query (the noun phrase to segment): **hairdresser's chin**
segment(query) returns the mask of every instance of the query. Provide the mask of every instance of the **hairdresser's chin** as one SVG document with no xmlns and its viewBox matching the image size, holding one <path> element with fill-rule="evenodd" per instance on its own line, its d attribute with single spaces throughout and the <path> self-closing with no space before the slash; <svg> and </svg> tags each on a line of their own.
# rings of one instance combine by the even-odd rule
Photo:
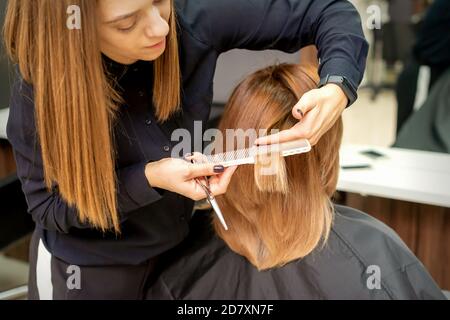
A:
<svg viewBox="0 0 450 320">
<path fill-rule="evenodd" d="M 116 50 L 113 48 L 111 48 L 107 45 L 103 47 L 102 51 L 105 55 L 114 60 L 120 63 L 125 64 L 131 64 L 139 60 L 146 61 L 153 61 L 159 58 L 164 52 L 166 48 L 166 36 L 158 39 L 150 40 L 137 47 L 132 49 Z M 121 54 L 124 53 L 126 52 L 126 54 Z"/>
</svg>

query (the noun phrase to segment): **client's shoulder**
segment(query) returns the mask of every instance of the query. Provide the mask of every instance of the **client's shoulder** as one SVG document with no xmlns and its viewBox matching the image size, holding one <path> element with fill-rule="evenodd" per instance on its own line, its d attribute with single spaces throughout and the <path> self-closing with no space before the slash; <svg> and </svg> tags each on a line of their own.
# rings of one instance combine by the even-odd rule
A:
<svg viewBox="0 0 450 320">
<path fill-rule="evenodd" d="M 348 258 L 352 256 L 357 259 L 358 263 L 364 270 L 365 275 L 378 274 L 380 283 L 393 299 L 445 299 L 439 288 L 423 265 L 394 231 L 383 223 L 367 214 L 355 209 L 343 206 L 335 205 L 335 219 L 327 245 L 337 254 Z"/>
<path fill-rule="evenodd" d="M 164 254 L 163 253 L 164 263 L 168 265 L 182 265 L 189 269 L 209 268 L 215 265 L 224 258 L 229 260 L 229 256 L 235 256 L 225 243 L 216 233 L 212 224 L 213 211 L 206 210 L 202 210 L 195 213 L 189 223 L 189 234 L 182 242 Z"/>
<path fill-rule="evenodd" d="M 147 293 L 147 299 L 204 299 L 206 292 L 211 296 L 220 296 L 224 293 L 222 287 L 216 286 L 222 276 L 233 272 L 232 269 L 238 268 L 246 265 L 244 258 L 236 254 L 229 249 L 222 239 L 219 238 L 212 227 L 210 213 L 206 212 L 201 212 L 195 214 L 190 224 L 190 231 L 188 237 L 184 240 L 176 247 L 161 255 L 159 259 L 159 268 L 156 272 L 158 275 L 156 282 L 150 287 Z"/>
<path fill-rule="evenodd" d="M 405 266 L 418 262 L 417 258 L 400 238 L 395 231 L 379 220 L 363 212 L 353 208 L 339 205 L 335 205 L 335 217 L 331 232 L 336 237 L 330 237 L 348 248 L 353 254 L 357 256 L 361 263 L 366 267 L 370 265 L 376 265 L 381 267 L 386 271 L 394 271 Z"/>
</svg>

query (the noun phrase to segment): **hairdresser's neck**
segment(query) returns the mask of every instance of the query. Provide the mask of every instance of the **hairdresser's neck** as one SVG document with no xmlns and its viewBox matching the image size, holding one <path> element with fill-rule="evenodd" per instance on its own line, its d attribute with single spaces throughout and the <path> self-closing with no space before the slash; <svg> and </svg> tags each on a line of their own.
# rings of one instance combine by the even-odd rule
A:
<svg viewBox="0 0 450 320">
<path fill-rule="evenodd" d="M 103 54 L 111 60 L 117 63 L 124 65 L 129 65 L 133 64 L 139 60 L 129 58 L 121 55 L 117 55 L 113 53 L 108 53 L 108 54 L 103 52 Z"/>
</svg>

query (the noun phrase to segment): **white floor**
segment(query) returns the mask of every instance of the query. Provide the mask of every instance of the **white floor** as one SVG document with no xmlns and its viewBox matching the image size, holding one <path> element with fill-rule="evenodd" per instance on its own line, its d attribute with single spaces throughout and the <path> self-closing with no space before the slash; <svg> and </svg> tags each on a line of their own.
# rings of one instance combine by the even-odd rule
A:
<svg viewBox="0 0 450 320">
<path fill-rule="evenodd" d="M 11 259 L 0 254 L 0 292 L 14 288 L 27 283 L 28 281 L 28 264 L 14 259 Z"/>
</svg>

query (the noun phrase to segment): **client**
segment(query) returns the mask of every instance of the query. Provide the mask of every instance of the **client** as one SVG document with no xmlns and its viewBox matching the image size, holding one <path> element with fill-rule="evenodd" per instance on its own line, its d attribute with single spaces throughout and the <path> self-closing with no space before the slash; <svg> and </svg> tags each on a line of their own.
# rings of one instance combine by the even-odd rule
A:
<svg viewBox="0 0 450 320">
<path fill-rule="evenodd" d="M 446 299 L 424 267 L 393 230 L 371 216 L 352 208 L 332 204 L 331 199 L 336 189 L 339 170 L 339 151 L 342 134 L 342 122 L 340 118 L 309 153 L 286 157 L 272 156 L 272 167 L 277 168 L 275 176 L 262 174 L 263 161 L 259 159 L 255 165 L 241 165 L 235 173 L 226 194 L 216 197 L 230 230 L 225 231 L 215 215 L 196 214 L 192 221 L 192 231 L 189 238 L 167 255 L 158 278 L 148 292 L 147 299 Z M 318 78 L 316 69 L 283 64 L 263 69 L 246 78 L 234 91 L 228 103 L 219 127 L 223 133 L 227 129 L 290 129 L 298 120 L 291 115 L 292 108 L 304 93 L 316 87 Z"/>
</svg>

